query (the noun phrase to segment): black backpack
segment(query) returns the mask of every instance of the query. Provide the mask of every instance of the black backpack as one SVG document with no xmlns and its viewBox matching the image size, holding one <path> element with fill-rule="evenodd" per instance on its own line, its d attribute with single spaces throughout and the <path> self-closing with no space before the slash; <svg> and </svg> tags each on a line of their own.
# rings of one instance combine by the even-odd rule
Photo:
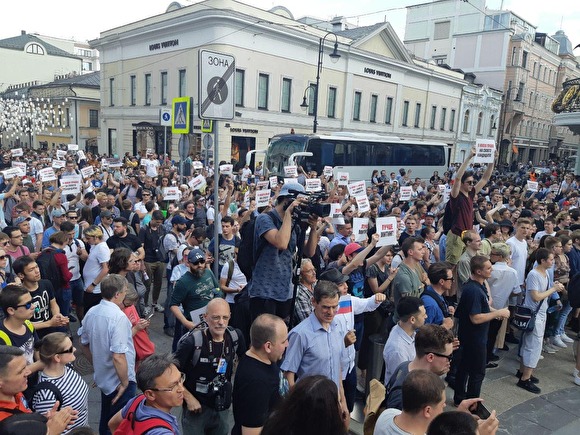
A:
<svg viewBox="0 0 580 435">
<path fill-rule="evenodd" d="M 443 222 L 443 234 L 447 234 L 451 229 L 453 225 L 453 210 L 451 204 L 451 197 L 450 197 L 446 204 L 444 211 Z"/>
<path fill-rule="evenodd" d="M 257 250 L 254 253 L 255 224 L 256 216 L 252 216 L 249 221 L 244 224 L 240 230 L 241 241 L 238 249 L 237 262 L 240 269 L 246 277 L 248 281 L 251 279 L 253 270 L 255 266 L 256 262 L 265 246 L 265 242 L 261 241 L 258 246 Z M 269 214 L 275 222 L 274 215 L 271 211 L 266 214 Z"/>
<path fill-rule="evenodd" d="M 580 271 L 571 278 L 567 288 L 568 294 L 568 298 L 571 308 L 580 308 Z"/>
<path fill-rule="evenodd" d="M 49 247 L 42 250 L 36 261 L 40 270 L 41 278 L 51 282 L 55 293 L 62 291 L 64 282 L 61 273 L 55 260 L 56 250 L 54 247 Z"/>
</svg>

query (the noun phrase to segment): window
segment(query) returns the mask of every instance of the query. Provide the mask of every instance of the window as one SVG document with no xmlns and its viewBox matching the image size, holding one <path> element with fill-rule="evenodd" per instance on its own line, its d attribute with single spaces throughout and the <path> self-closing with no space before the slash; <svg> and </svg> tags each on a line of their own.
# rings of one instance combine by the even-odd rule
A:
<svg viewBox="0 0 580 435">
<path fill-rule="evenodd" d="M 387 97 L 385 115 L 385 122 L 388 126 L 389 125 L 391 124 L 392 115 L 393 99 L 392 97 Z"/>
<path fill-rule="evenodd" d="M 481 111 L 478 115 L 477 126 L 477 131 L 476 129 L 477 135 L 481 135 L 482 133 L 483 114 Z"/>
<path fill-rule="evenodd" d="M 34 43 L 32 43 L 26 47 L 26 52 L 30 54 L 44 55 L 45 53 L 44 49 L 41 45 Z"/>
<path fill-rule="evenodd" d="M 537 62 L 534 62 L 533 64 L 532 77 L 536 77 L 536 74 Z"/>
<path fill-rule="evenodd" d="M 97 128 L 99 127 L 98 122 L 99 111 L 97 110 L 91 110 L 93 109 L 89 110 L 89 127 L 92 128 Z"/>
<path fill-rule="evenodd" d="M 269 75 L 261 73 L 259 74 L 258 93 L 258 109 L 264 110 L 268 110 L 268 103 L 269 81 Z"/>
<path fill-rule="evenodd" d="M 414 127 L 417 128 L 420 126 L 420 119 L 421 105 L 420 103 L 416 103 L 415 118 Z"/>
<path fill-rule="evenodd" d="M 167 72 L 161 72 L 161 105 L 166 105 L 167 103 L 167 84 L 168 84 L 167 80 L 168 76 L 167 77 Z"/>
<path fill-rule="evenodd" d="M 310 83 L 309 88 L 307 91 L 308 97 L 308 105 L 307 112 L 309 116 L 314 116 L 315 110 L 317 113 L 316 100 L 316 86 L 315 84 L 311 84 Z"/>
<path fill-rule="evenodd" d="M 281 112 L 290 112 L 291 102 L 291 90 L 292 80 L 288 78 L 283 78 L 282 87 Z"/>
<path fill-rule="evenodd" d="M 145 105 L 151 105 L 151 74 L 145 74 Z"/>
<path fill-rule="evenodd" d="M 532 107 L 533 99 L 533 93 L 534 95 L 533 90 L 531 93 L 530 91 L 529 98 L 529 107 Z"/>
<path fill-rule="evenodd" d="M 528 52 L 524 50 L 522 54 L 522 66 L 523 68 L 527 68 L 527 66 Z"/>
<path fill-rule="evenodd" d="M 408 101 L 404 101 L 403 105 L 402 122 L 402 126 L 407 126 L 408 124 L 408 117 L 409 107 L 409 103 Z"/>
<path fill-rule="evenodd" d="M 498 127 L 496 126 L 495 125 L 495 118 L 493 114 L 490 118 L 489 131 L 488 135 L 491 136 L 493 136 L 494 132 L 493 129 Z"/>
<path fill-rule="evenodd" d="M 377 109 L 378 97 L 377 95 L 372 95 L 371 98 L 370 115 L 370 119 L 369 117 L 370 122 L 375 123 L 376 121 L 376 113 Z"/>
<path fill-rule="evenodd" d="M 244 70 L 236 69 L 235 76 L 235 105 L 239 107 L 244 107 L 244 90 L 245 72 Z"/>
<path fill-rule="evenodd" d="M 445 130 L 446 114 L 446 108 L 442 108 L 441 112 L 440 121 L 440 130 Z"/>
<path fill-rule="evenodd" d="M 337 95 L 337 88 L 335 87 L 329 87 L 328 93 L 327 114 L 328 118 L 335 118 L 336 99 Z"/>
<path fill-rule="evenodd" d="M 524 82 L 520 82 L 519 85 L 519 87 L 515 98 L 514 101 L 522 101 L 523 103 L 524 87 L 525 83 Z"/>
<path fill-rule="evenodd" d="M 183 70 L 179 70 L 179 97 L 187 96 L 186 95 L 186 70 L 181 69 Z"/>
<path fill-rule="evenodd" d="M 437 40 L 446 39 L 449 37 L 450 33 L 450 21 L 447 21 L 443 22 L 435 23 L 434 30 L 434 39 Z"/>
<path fill-rule="evenodd" d="M 449 131 L 453 132 L 454 130 L 455 119 L 456 111 L 457 110 L 453 109 L 452 108 L 450 116 Z"/>
<path fill-rule="evenodd" d="M 436 106 L 432 106 L 431 114 L 430 129 L 435 129 L 435 125 L 436 119 L 437 108 Z"/>
<path fill-rule="evenodd" d="M 91 71 L 93 70 L 93 66 L 92 62 L 84 61 L 83 60 L 82 67 L 83 71 Z"/>
<path fill-rule="evenodd" d="M 131 107 L 136 105 L 136 76 L 131 76 L 130 79 L 130 103 Z"/>
<path fill-rule="evenodd" d="M 469 123 L 470 111 L 468 110 L 467 109 L 464 115 L 463 127 L 462 132 L 464 133 L 468 133 L 469 125 Z"/>
<path fill-rule="evenodd" d="M 68 108 L 66 108 L 66 114 L 65 125 L 66 127 L 70 127 L 70 109 Z"/>
<path fill-rule="evenodd" d="M 516 65 L 516 47 L 513 47 L 512 50 L 511 61 L 511 65 Z"/>
<path fill-rule="evenodd" d="M 360 91 L 356 91 L 354 95 L 353 119 L 355 121 L 359 121 L 360 119 L 360 110 L 361 104 L 362 94 Z"/>
<path fill-rule="evenodd" d="M 109 81 L 109 94 L 110 106 L 114 106 L 114 78 L 110 78 Z"/>
</svg>

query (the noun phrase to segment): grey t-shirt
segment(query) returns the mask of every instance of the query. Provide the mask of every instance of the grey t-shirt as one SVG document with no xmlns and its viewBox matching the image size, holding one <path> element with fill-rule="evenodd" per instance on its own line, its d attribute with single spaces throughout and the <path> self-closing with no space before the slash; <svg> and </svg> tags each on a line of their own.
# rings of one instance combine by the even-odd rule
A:
<svg viewBox="0 0 580 435">
<path fill-rule="evenodd" d="M 387 409 L 382 412 L 377 420 L 373 434 L 374 435 L 411 435 L 411 433 L 405 431 L 398 427 L 394 421 L 394 418 L 402 413 L 402 411 L 397 409 Z"/>
</svg>

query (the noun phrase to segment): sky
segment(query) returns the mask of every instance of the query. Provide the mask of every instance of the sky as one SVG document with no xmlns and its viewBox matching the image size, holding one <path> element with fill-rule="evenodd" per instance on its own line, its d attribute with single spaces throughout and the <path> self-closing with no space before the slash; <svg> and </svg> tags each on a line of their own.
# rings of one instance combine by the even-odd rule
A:
<svg viewBox="0 0 580 435">
<path fill-rule="evenodd" d="M 97 2 L 85 0 L 23 0 L 3 2 L 2 9 L 3 21 L 0 27 L 0 39 L 19 35 L 21 31 L 81 41 L 96 39 L 100 32 L 154 15 L 164 13 L 171 0 L 101 0 Z M 266 10 L 279 5 L 287 7 L 297 19 L 305 15 L 328 20 L 335 16 L 346 16 L 350 23 L 357 25 L 368 25 L 388 20 L 402 40 L 404 35 L 406 6 L 430 2 L 430 0 L 291 0 L 243 0 L 243 2 Z M 499 9 L 502 5 L 536 26 L 538 31 L 553 34 L 562 27 L 574 46 L 580 43 L 580 9 L 577 5 L 577 0 L 487 0 L 488 8 Z M 196 3 L 196 0 L 177 0 L 183 5 Z"/>
</svg>

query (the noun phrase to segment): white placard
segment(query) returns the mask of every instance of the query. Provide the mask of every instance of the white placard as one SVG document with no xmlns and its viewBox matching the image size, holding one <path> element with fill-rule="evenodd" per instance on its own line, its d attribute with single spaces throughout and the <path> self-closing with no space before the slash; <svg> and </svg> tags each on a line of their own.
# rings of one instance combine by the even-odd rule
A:
<svg viewBox="0 0 580 435">
<path fill-rule="evenodd" d="M 56 153 L 57 159 L 62 160 L 67 156 L 67 151 L 61 150 L 57 150 Z"/>
<path fill-rule="evenodd" d="M 451 192 L 451 188 L 447 188 L 446 186 L 446 188 L 443 195 L 443 201 L 445 204 L 448 200 L 449 202 Z"/>
<path fill-rule="evenodd" d="M 367 196 L 363 196 L 359 196 L 355 197 L 357 204 L 359 213 L 364 213 L 370 211 L 370 204 Z"/>
<path fill-rule="evenodd" d="M 53 181 L 57 179 L 57 178 L 54 171 L 52 167 L 48 168 L 44 168 L 40 170 L 39 171 L 39 177 L 42 182 Z"/>
<path fill-rule="evenodd" d="M 476 142 L 476 154 L 473 161 L 475 163 L 493 163 L 495 155 L 495 141 L 491 140 L 479 139 Z"/>
<path fill-rule="evenodd" d="M 17 175 L 21 177 L 22 177 L 26 176 L 27 166 L 27 164 L 22 162 L 20 162 L 12 161 L 12 167 L 14 168 L 18 168 L 20 171 L 21 172 Z"/>
<path fill-rule="evenodd" d="M 442 184 L 440 184 L 436 187 L 438 187 L 438 191 L 440 194 L 444 194 L 446 187 L 446 185 Z"/>
<path fill-rule="evenodd" d="M 349 181 L 349 173 L 347 172 L 338 172 L 337 175 L 338 181 L 338 185 L 341 186 L 347 186 Z"/>
<path fill-rule="evenodd" d="M 11 153 L 12 157 L 16 157 L 23 156 L 23 149 L 21 148 L 14 148 L 16 149 L 11 149 Z"/>
<path fill-rule="evenodd" d="M 333 167 L 331 166 L 324 166 L 323 173 L 324 176 L 329 177 L 333 175 Z"/>
<path fill-rule="evenodd" d="M 78 150 L 77 153 L 77 157 L 79 161 L 82 160 L 86 160 L 86 156 L 82 150 Z"/>
<path fill-rule="evenodd" d="M 290 165 L 288 166 L 284 166 L 284 171 L 285 177 L 293 178 L 298 176 L 297 170 L 297 166 L 295 165 Z"/>
<path fill-rule="evenodd" d="M 86 179 L 87 178 L 91 177 L 94 173 L 94 169 L 92 165 L 88 165 L 88 166 L 81 168 L 80 170 L 82 177 Z"/>
<path fill-rule="evenodd" d="M 250 194 L 249 190 L 245 192 L 242 206 L 248 208 L 249 208 L 250 202 Z"/>
<path fill-rule="evenodd" d="M 121 159 L 117 158 L 106 158 L 102 160 L 102 164 L 107 167 L 112 168 L 119 167 L 119 168 L 123 166 Z"/>
<path fill-rule="evenodd" d="M 60 186 L 62 190 L 62 194 L 65 195 L 72 194 L 77 195 L 81 190 L 82 183 L 80 175 L 73 175 L 69 176 L 60 178 Z"/>
<path fill-rule="evenodd" d="M 64 160 L 60 160 L 56 159 L 52 161 L 51 166 L 56 169 L 63 168 L 65 167 L 66 163 Z"/>
<path fill-rule="evenodd" d="M 180 191 L 178 187 L 166 187 L 164 188 L 163 189 L 163 199 L 171 201 L 180 199 Z"/>
<path fill-rule="evenodd" d="M 283 180 L 284 184 L 297 184 L 297 179 L 295 178 L 284 178 Z"/>
<path fill-rule="evenodd" d="M 200 191 L 206 186 L 206 178 L 201 175 L 199 175 L 190 180 L 188 184 L 193 191 L 197 190 Z"/>
<path fill-rule="evenodd" d="M 351 196 L 356 197 L 362 196 L 366 196 L 366 187 L 365 182 L 366 181 L 362 180 L 361 181 L 353 182 L 348 184 L 348 191 Z"/>
<path fill-rule="evenodd" d="M 225 165 L 220 165 L 219 168 L 220 173 L 224 174 L 225 175 L 232 175 L 233 173 L 233 165 L 231 164 L 223 164 Z"/>
<path fill-rule="evenodd" d="M 278 177 L 276 176 L 272 176 L 270 177 L 269 178 L 270 188 L 273 189 L 278 186 Z"/>
<path fill-rule="evenodd" d="M 330 215 L 332 218 L 332 223 L 336 225 L 344 225 L 345 221 L 344 222 L 344 217 L 341 210 L 342 210 L 342 205 L 339 203 L 331 203 Z"/>
<path fill-rule="evenodd" d="M 531 192 L 537 192 L 538 190 L 538 182 L 534 181 L 529 181 L 528 179 L 527 184 L 527 190 Z"/>
<path fill-rule="evenodd" d="M 68 150 L 71 151 L 78 151 L 79 149 L 79 145 L 77 144 L 68 144 Z"/>
<path fill-rule="evenodd" d="M 376 246 L 379 247 L 390 245 L 397 245 L 397 222 L 396 217 L 382 217 L 376 219 L 376 231 L 379 235 L 379 240 Z"/>
<path fill-rule="evenodd" d="M 200 308 L 195 310 L 190 311 L 190 315 L 192 323 L 196 326 L 203 322 L 205 322 L 204 316 L 206 312 L 206 306 L 204 306 Z"/>
<path fill-rule="evenodd" d="M 192 162 L 192 165 L 194 169 L 199 170 L 203 169 L 203 163 L 197 160 Z"/>
<path fill-rule="evenodd" d="M 409 201 L 411 200 L 412 192 L 412 186 L 401 186 L 400 189 L 400 196 L 399 200 L 402 201 Z"/>
<path fill-rule="evenodd" d="M 269 205 L 271 193 L 271 189 L 266 189 L 264 190 L 260 190 L 255 192 L 256 203 L 256 207 L 264 207 Z"/>
<path fill-rule="evenodd" d="M 20 170 L 22 169 L 18 168 L 14 167 L 14 168 L 7 169 L 2 171 L 3 174 L 5 179 L 8 180 L 12 179 L 12 178 L 20 176 Z"/>
<path fill-rule="evenodd" d="M 321 180 L 318 178 L 315 178 L 311 179 L 306 179 L 305 182 L 305 191 L 308 192 L 318 192 L 322 190 L 321 184 Z"/>
<path fill-rule="evenodd" d="M 367 231 L 368 233 L 368 224 L 369 218 L 361 218 L 353 217 L 353 233 L 355 237 L 355 242 L 362 242 L 368 239 Z"/>
<path fill-rule="evenodd" d="M 256 184 L 256 190 L 261 190 L 268 189 L 269 187 L 269 181 L 258 181 Z"/>
</svg>

